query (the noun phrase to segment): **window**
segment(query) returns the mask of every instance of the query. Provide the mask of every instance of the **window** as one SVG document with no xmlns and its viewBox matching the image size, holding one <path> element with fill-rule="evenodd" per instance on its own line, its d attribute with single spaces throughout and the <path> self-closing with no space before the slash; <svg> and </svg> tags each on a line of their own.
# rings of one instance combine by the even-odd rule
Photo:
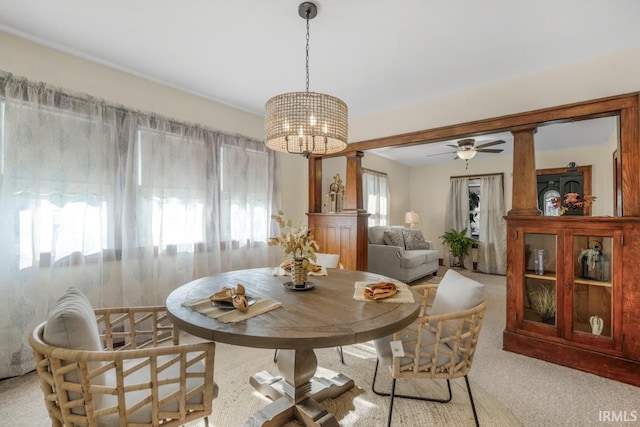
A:
<svg viewBox="0 0 640 427">
<path fill-rule="evenodd" d="M 363 169 L 363 197 L 364 207 L 370 215 L 368 219 L 368 226 L 383 225 L 388 225 L 390 211 L 389 194 L 389 186 L 387 174 L 366 169 Z"/>
<path fill-rule="evenodd" d="M 32 355 L 23 342 L 35 320 L 45 319 L 49 304 L 68 286 L 78 286 L 97 306 L 158 305 L 179 285 L 214 273 L 273 264 L 278 252 L 266 245 L 271 211 L 279 202 L 277 154 L 265 147 L 262 141 L 218 131 L 156 115 L 130 110 L 87 95 L 68 92 L 41 82 L 34 82 L 0 71 L 0 182 L 2 189 L 0 200 L 0 291 L 3 295 L 1 310 L 8 315 L 2 321 L 4 358 L 0 357 L 0 377 L 19 375 L 34 369 Z"/>
<path fill-rule="evenodd" d="M 105 202 L 93 205 L 83 201 L 65 203 L 62 207 L 57 205 L 46 199 L 42 199 L 37 207 L 19 211 L 20 255 L 20 270 L 40 263 L 39 256 L 44 253 L 53 255 L 52 263 L 59 261 L 75 252 L 85 255 L 97 254 L 104 248 L 103 242 L 107 242 L 106 206 Z"/>
<path fill-rule="evenodd" d="M 265 244 L 268 240 L 268 224 L 269 216 L 268 201 L 270 180 L 268 170 L 268 158 L 264 150 L 260 150 L 250 147 L 242 147 L 224 144 L 221 151 L 221 178 L 220 182 L 221 204 L 221 241 L 231 243 L 232 247 L 252 246 L 258 244 Z"/>
</svg>

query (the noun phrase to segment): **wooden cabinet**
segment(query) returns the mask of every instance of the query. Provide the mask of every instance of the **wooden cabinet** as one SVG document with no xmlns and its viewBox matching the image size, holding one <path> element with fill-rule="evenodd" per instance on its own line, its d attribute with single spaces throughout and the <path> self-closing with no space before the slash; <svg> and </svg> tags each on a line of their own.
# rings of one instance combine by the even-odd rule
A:
<svg viewBox="0 0 640 427">
<path fill-rule="evenodd" d="M 340 261 L 344 268 L 363 271 L 367 271 L 367 247 L 362 247 L 363 241 L 358 236 L 367 234 L 368 213 L 308 213 L 308 224 L 313 230 L 314 239 L 320 244 L 320 252 L 336 254 L 340 254 Z"/>
<path fill-rule="evenodd" d="M 625 218 L 600 218 L 596 220 L 586 217 L 550 217 L 507 218 L 508 233 L 507 314 L 507 322 L 503 340 L 504 349 L 640 386 L 640 330 L 638 326 L 640 293 L 640 269 L 631 265 L 640 255 L 640 247 L 633 241 L 640 232 L 640 220 Z"/>
</svg>

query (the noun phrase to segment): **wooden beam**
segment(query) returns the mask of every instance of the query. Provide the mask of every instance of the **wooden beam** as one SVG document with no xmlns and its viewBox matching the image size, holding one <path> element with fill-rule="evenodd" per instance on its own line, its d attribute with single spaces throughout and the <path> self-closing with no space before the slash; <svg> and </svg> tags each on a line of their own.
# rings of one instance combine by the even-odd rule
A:
<svg viewBox="0 0 640 427">
<path fill-rule="evenodd" d="M 350 143 L 344 151 L 324 157 L 335 157 L 344 155 L 348 153 L 386 147 L 419 145 L 453 139 L 507 131 L 515 127 L 525 125 L 568 121 L 599 116 L 605 116 L 619 113 L 622 109 L 634 107 L 637 103 L 638 92 L 631 93 L 542 109 L 492 118 L 457 124 L 363 141 Z"/>
</svg>

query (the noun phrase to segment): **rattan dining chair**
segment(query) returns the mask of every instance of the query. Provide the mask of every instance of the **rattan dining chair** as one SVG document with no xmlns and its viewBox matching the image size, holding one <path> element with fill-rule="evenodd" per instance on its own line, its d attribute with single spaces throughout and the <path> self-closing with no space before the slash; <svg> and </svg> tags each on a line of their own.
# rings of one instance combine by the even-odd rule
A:
<svg viewBox="0 0 640 427">
<path fill-rule="evenodd" d="M 476 426 L 480 426 L 469 381 L 467 375 L 471 369 L 485 310 L 487 305 L 483 295 L 483 285 L 469 279 L 461 280 L 477 284 L 470 297 L 456 297 L 456 293 L 465 291 L 459 280 L 462 276 L 455 272 L 449 277 L 453 283 L 448 286 L 448 291 L 444 291 L 438 308 L 435 303 L 441 291 L 438 284 L 416 285 L 411 287 L 420 293 L 422 301 L 421 314 L 413 324 L 389 337 L 375 341 L 377 353 L 377 359 L 373 378 L 372 389 L 377 395 L 390 396 L 390 401 L 387 426 L 391 425 L 394 398 L 405 398 L 443 403 L 451 402 L 452 396 L 450 379 L 464 378 Z M 447 380 L 448 398 L 437 398 L 409 395 L 396 394 L 396 379 L 414 379 Z M 375 388 L 379 365 L 389 365 L 392 380 L 390 392 L 381 392 Z M 390 345 L 394 341 L 401 341 L 402 350 L 394 355 Z M 471 307 L 453 312 L 440 312 L 449 310 L 452 305 Z M 431 314 L 430 310 L 438 313 Z"/>
<path fill-rule="evenodd" d="M 165 307 L 108 308 L 92 310 L 87 300 L 78 302 L 77 290 L 73 303 L 57 313 L 58 317 L 50 318 L 36 327 L 29 339 L 36 361 L 36 367 L 48 412 L 54 427 L 69 426 L 109 427 L 114 426 L 177 426 L 202 418 L 208 427 L 208 417 L 212 412 L 212 402 L 217 394 L 217 387 L 213 382 L 215 344 L 211 342 L 180 345 L 178 331 L 166 317 Z M 85 348 L 63 348 L 59 341 L 65 341 L 72 346 Z M 87 350 L 97 344 L 101 349 Z M 98 338 L 92 335 L 98 331 Z"/>
</svg>

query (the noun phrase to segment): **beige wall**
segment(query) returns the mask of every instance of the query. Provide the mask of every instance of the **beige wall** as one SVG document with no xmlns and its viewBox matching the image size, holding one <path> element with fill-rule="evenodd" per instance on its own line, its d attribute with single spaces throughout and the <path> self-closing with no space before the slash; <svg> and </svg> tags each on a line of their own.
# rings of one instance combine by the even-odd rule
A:
<svg viewBox="0 0 640 427">
<path fill-rule="evenodd" d="M 395 110 L 360 118 L 352 118 L 349 123 L 350 141 L 355 142 L 420 130 L 510 114 L 632 92 L 640 90 L 640 47 L 578 63 L 537 73 L 469 91 L 405 106 Z"/>
</svg>

